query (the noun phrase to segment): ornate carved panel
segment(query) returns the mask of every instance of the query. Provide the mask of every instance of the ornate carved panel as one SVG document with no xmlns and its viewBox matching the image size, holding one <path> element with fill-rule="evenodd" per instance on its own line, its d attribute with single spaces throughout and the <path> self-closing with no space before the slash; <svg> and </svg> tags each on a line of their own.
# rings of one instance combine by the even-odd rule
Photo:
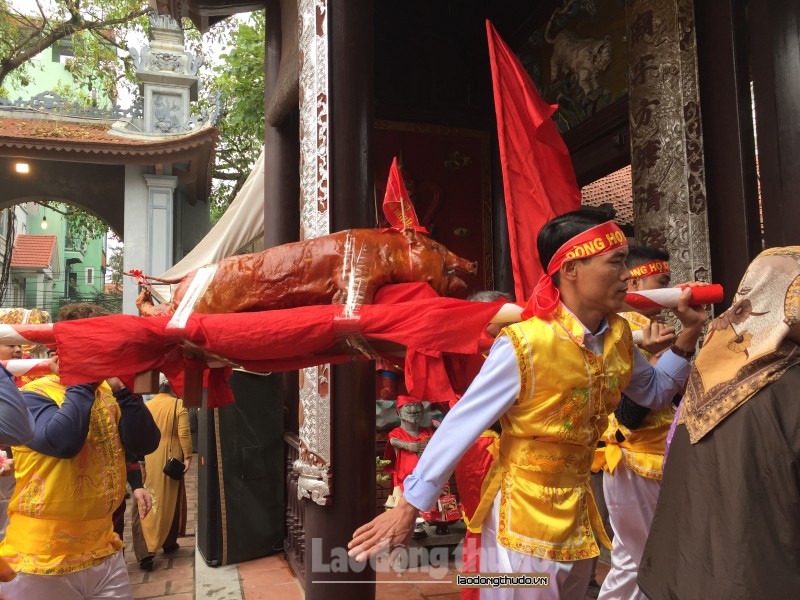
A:
<svg viewBox="0 0 800 600">
<path fill-rule="evenodd" d="M 711 280 L 703 151 L 696 60 L 696 42 L 692 0 L 665 2 L 658 0 L 627 0 L 626 7 L 629 47 L 631 156 L 636 239 L 638 243 L 665 248 L 670 252 L 674 281 Z"/>
<path fill-rule="evenodd" d="M 299 0 L 298 10 L 300 58 L 300 168 L 301 198 L 300 202 L 301 224 L 300 239 L 310 239 L 330 233 L 329 187 L 328 92 L 328 67 L 327 0 Z M 330 365 L 323 365 L 318 367 L 305 369 L 300 373 L 300 456 L 293 466 L 298 475 L 298 497 L 307 497 L 320 504 L 326 504 L 331 485 L 331 433 Z"/>
</svg>

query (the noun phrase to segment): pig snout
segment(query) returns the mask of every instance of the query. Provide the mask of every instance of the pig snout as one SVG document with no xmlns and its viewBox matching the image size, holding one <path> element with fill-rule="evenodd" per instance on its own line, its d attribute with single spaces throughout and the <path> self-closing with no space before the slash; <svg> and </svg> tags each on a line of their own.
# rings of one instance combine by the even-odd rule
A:
<svg viewBox="0 0 800 600">
<path fill-rule="evenodd" d="M 460 257 L 449 251 L 447 251 L 445 258 L 444 267 L 446 274 L 453 275 L 475 275 L 477 272 L 477 262 L 469 261 Z"/>
</svg>

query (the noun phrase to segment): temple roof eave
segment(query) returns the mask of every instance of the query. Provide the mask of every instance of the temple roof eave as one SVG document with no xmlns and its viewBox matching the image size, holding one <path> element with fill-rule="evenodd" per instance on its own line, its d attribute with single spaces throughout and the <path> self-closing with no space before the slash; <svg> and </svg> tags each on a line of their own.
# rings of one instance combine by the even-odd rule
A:
<svg viewBox="0 0 800 600">
<path fill-rule="evenodd" d="M 168 159 L 172 162 L 204 150 L 212 150 L 219 137 L 219 130 L 214 127 L 207 127 L 196 132 L 157 141 L 127 140 L 120 138 L 119 142 L 108 140 L 83 140 L 41 137 L 0 135 L 0 156 L 17 156 L 35 151 L 37 158 L 61 158 L 68 159 L 68 155 L 75 155 L 84 161 L 88 155 L 98 162 L 152 164 L 155 159 Z"/>
<path fill-rule="evenodd" d="M 179 22 L 184 17 L 188 17 L 201 32 L 205 32 L 214 24 L 236 13 L 249 12 L 262 9 L 266 6 L 266 2 L 257 0 L 159 0 L 157 4 L 159 13 L 168 14 Z"/>
<path fill-rule="evenodd" d="M 76 161 L 103 164 L 125 164 L 149 166 L 165 163 L 189 162 L 190 170 L 177 172 L 180 182 L 187 186 L 191 205 L 209 197 L 211 187 L 216 144 L 219 137 L 219 130 L 212 126 L 182 135 L 149 142 L 141 140 L 83 140 L 41 137 L 0 135 L 0 157 L 12 157 L 59 161 Z"/>
</svg>

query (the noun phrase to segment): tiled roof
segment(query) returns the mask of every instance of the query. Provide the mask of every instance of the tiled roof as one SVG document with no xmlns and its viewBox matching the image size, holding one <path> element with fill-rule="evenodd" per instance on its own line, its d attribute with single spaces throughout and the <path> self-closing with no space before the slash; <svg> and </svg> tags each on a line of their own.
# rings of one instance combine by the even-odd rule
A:
<svg viewBox="0 0 800 600">
<path fill-rule="evenodd" d="M 0 111 L 0 156 L 27 157 L 43 160 L 65 160 L 98 163 L 151 165 L 166 162 L 189 162 L 189 170 L 185 177 L 191 203 L 206 199 L 210 191 L 216 142 L 220 131 L 215 127 L 202 127 L 187 133 L 161 136 L 120 134 L 115 136 L 109 133 L 110 122 L 76 122 L 74 118 L 42 118 L 39 114 L 26 118 L 4 115 Z"/>
<path fill-rule="evenodd" d="M 91 122 L 85 123 L 66 120 L 47 120 L 36 118 L 27 119 L 3 116 L 0 120 L 0 148 L 23 150 L 74 152 L 93 155 L 123 155 L 127 157 L 138 156 L 169 155 L 189 151 L 200 146 L 209 145 L 213 146 L 218 136 L 218 129 L 210 127 L 180 135 L 157 137 L 126 137 L 110 134 L 108 122 Z"/>
<path fill-rule="evenodd" d="M 632 185 L 631 169 L 629 165 L 598 180 L 582 188 L 582 205 L 599 207 L 603 205 L 611 204 L 616 211 L 616 222 L 625 225 L 633 225 Z"/>
<path fill-rule="evenodd" d="M 47 268 L 51 266 L 52 257 L 56 244 L 56 236 L 52 235 L 34 235 L 22 234 L 17 236 L 14 248 L 12 253 L 11 268 Z"/>
</svg>

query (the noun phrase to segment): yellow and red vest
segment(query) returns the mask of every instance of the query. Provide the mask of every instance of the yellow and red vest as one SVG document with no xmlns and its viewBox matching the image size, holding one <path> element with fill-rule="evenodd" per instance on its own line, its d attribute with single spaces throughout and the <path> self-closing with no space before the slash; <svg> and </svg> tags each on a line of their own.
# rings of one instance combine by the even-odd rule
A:
<svg viewBox="0 0 800 600">
<path fill-rule="evenodd" d="M 616 315 L 609 315 L 602 356 L 595 354 L 584 346 L 584 326 L 560 303 L 552 314 L 543 318 L 534 318 L 505 328 L 501 335 L 507 335 L 513 345 L 518 363 L 521 386 L 518 399 L 501 419 L 503 429 L 499 442 L 499 455 L 483 486 L 481 502 L 470 524 L 470 530 L 477 530 L 500 491 L 500 513 L 498 525 L 498 543 L 515 551 L 555 561 L 574 561 L 598 556 L 599 548 L 592 532 L 593 525 L 604 545 L 610 546 L 594 502 L 589 481 L 589 474 L 596 443 L 631 376 L 633 363 L 633 342 L 626 321 Z"/>
<path fill-rule="evenodd" d="M 662 466 L 666 440 L 675 412 L 671 404 L 661 410 L 649 412 L 638 428 L 631 430 L 618 422 L 613 412 L 609 416 L 609 424 L 601 438 L 607 445 L 597 449 L 594 462 L 592 466 L 593 471 L 605 470 L 613 474 L 614 470 L 624 455 L 625 465 L 640 476 L 661 481 L 663 475 Z M 619 314 L 628 321 L 632 330 L 639 330 L 650 325 L 650 319 L 638 313 L 632 312 Z M 624 441 L 619 442 L 616 435 L 618 430 L 624 437 Z M 643 354 L 650 359 L 650 354 L 642 350 Z"/>
<path fill-rule="evenodd" d="M 16 488 L 9 504 L 9 522 L 5 539 L 0 545 L 0 554 L 16 571 L 44 575 L 59 575 L 83 570 L 95 565 L 122 549 L 123 544 L 113 529 L 112 514 L 124 498 L 126 475 L 124 453 L 118 431 L 120 409 L 108 385 L 104 383 L 95 391 L 95 401 L 91 410 L 88 435 L 80 452 L 73 458 L 61 459 L 38 453 L 27 447 L 13 447 L 16 481 Z M 52 375 L 38 379 L 24 386 L 21 390 L 36 392 L 53 400 L 59 407 L 63 404 L 67 387 L 60 383 L 57 376 Z"/>
</svg>

